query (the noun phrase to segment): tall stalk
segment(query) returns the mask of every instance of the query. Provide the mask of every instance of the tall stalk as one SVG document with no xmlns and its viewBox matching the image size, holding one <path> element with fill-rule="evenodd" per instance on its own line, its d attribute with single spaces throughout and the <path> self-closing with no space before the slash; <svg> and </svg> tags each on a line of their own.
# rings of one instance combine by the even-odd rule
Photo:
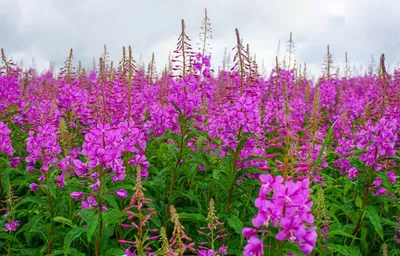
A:
<svg viewBox="0 0 400 256">
<path fill-rule="evenodd" d="M 166 223 L 165 228 L 167 231 L 167 226 L 169 215 L 169 211 L 171 204 L 171 198 L 176 178 L 178 168 L 182 159 L 184 148 L 185 146 L 184 141 L 186 128 L 186 124 L 185 121 L 181 121 L 181 127 L 180 125 L 181 134 L 180 147 L 179 151 L 179 155 L 175 164 L 173 171 L 172 178 L 169 190 L 168 203 L 166 211 Z"/>
<path fill-rule="evenodd" d="M 239 160 L 240 156 L 240 150 L 237 148 L 233 158 L 232 169 L 232 182 L 230 186 L 228 198 L 225 209 L 226 211 L 227 212 L 228 212 L 231 205 L 233 194 L 235 182 L 236 182 L 235 177 L 237 170 L 237 161 Z M 238 135 L 239 139 L 241 136 L 243 127 L 241 125 L 239 129 Z"/>
</svg>

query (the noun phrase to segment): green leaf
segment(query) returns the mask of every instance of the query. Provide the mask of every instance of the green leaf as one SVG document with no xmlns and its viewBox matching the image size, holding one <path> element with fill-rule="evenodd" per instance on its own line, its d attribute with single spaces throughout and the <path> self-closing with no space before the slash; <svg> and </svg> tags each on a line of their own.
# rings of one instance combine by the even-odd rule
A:
<svg viewBox="0 0 400 256">
<path fill-rule="evenodd" d="M 253 155 L 255 156 L 250 156 L 241 160 L 242 163 L 252 160 L 263 160 L 267 161 L 271 158 L 266 158 L 268 157 Z"/>
<path fill-rule="evenodd" d="M 19 201 L 14 207 L 14 208 L 18 208 L 21 205 L 27 203 L 36 203 L 40 205 L 44 204 L 48 204 L 46 200 L 42 200 L 38 197 L 36 196 L 28 196 L 30 197 L 26 197 Z"/>
<path fill-rule="evenodd" d="M 86 229 L 82 227 L 78 227 L 69 231 L 65 237 L 64 241 L 64 245 L 63 250 L 64 248 L 64 254 L 67 255 L 71 246 L 72 241 L 73 241 L 79 237 L 85 230 Z"/>
<path fill-rule="evenodd" d="M 116 200 L 114 195 L 107 195 L 106 194 L 105 199 L 112 207 L 113 208 L 119 210 L 120 210 L 120 208 Z"/>
<path fill-rule="evenodd" d="M 333 128 L 336 123 L 336 120 L 331 126 L 328 131 L 326 136 L 324 140 L 320 151 L 316 163 L 315 161 L 315 165 L 319 165 L 321 161 L 323 154 L 326 148 L 332 134 Z M 338 118 L 337 120 L 339 120 Z"/>
<path fill-rule="evenodd" d="M 303 251 L 300 250 L 299 247 L 297 243 L 284 243 L 282 248 L 284 252 L 291 252 L 296 254 L 294 255 L 302 255 L 304 254 Z"/>
<path fill-rule="evenodd" d="M 121 220 L 120 221 L 121 217 L 125 216 L 128 214 L 124 211 L 121 211 L 113 209 L 114 210 L 110 210 L 103 213 L 103 220 L 104 224 L 108 225 L 111 224 L 119 224 Z"/>
<path fill-rule="evenodd" d="M 103 232 L 101 240 L 100 256 L 104 254 L 101 252 L 105 251 L 108 246 L 110 242 L 110 238 L 114 233 L 115 229 L 115 225 L 111 225 L 106 227 L 103 229 Z M 115 245 L 116 244 L 115 239 L 111 244 Z"/>
<path fill-rule="evenodd" d="M 222 170 L 214 169 L 212 172 L 212 177 L 217 180 L 219 180 L 220 179 L 219 174 L 221 171 Z"/>
<path fill-rule="evenodd" d="M 236 215 L 232 215 L 227 219 L 229 226 L 233 228 L 237 234 L 238 234 L 242 235 L 242 231 L 244 227 L 242 222 L 241 221 Z"/>
<path fill-rule="evenodd" d="M 332 236 L 335 235 L 339 235 L 352 238 L 357 240 L 360 239 L 355 236 L 347 233 L 341 230 L 331 230 L 333 231 L 329 231 L 328 234 Z"/>
<path fill-rule="evenodd" d="M 338 252 L 342 254 L 340 255 L 349 256 L 362 256 L 361 252 L 357 249 L 359 248 L 355 249 L 354 247 L 345 246 L 334 244 L 328 244 L 327 247 L 329 247 L 331 252 Z"/>
<path fill-rule="evenodd" d="M 187 213 L 179 213 L 179 218 L 183 220 L 189 220 L 195 222 L 202 222 L 207 223 L 206 217 L 201 214 Z"/>
<path fill-rule="evenodd" d="M 90 243 L 94 232 L 95 232 L 96 229 L 99 221 L 99 216 L 100 215 L 96 214 L 89 220 L 87 229 L 86 233 L 87 233 L 88 242 Z"/>
<path fill-rule="evenodd" d="M 361 245 L 362 251 L 366 253 L 367 251 L 368 253 L 368 245 L 367 240 L 368 228 L 366 227 L 362 227 L 361 232 Z"/>
<path fill-rule="evenodd" d="M 244 168 L 239 171 L 236 172 L 235 176 L 235 180 L 239 179 L 242 175 L 247 174 L 252 174 L 256 173 L 260 174 L 264 174 L 266 172 L 264 172 L 259 169 L 255 167 L 246 167 L 248 168 Z"/>
<path fill-rule="evenodd" d="M 108 249 L 105 253 L 105 256 L 119 256 L 124 255 L 124 251 L 122 249 L 118 248 L 112 248 Z"/>
<path fill-rule="evenodd" d="M 238 144 L 236 148 L 236 153 L 239 154 L 248 140 L 251 134 L 247 134 L 247 133 L 243 135 Z"/>
<path fill-rule="evenodd" d="M 381 222 L 381 219 L 378 214 L 375 208 L 370 206 L 366 206 L 364 209 L 368 214 L 368 216 L 375 229 L 375 230 L 382 240 L 384 240 L 383 230 Z"/>
<path fill-rule="evenodd" d="M 10 179 L 9 175 L 11 170 L 13 169 L 11 168 L 6 168 L 1 171 L 1 177 L 0 175 L 1 181 L 3 188 L 8 188 L 10 183 Z"/>
<path fill-rule="evenodd" d="M 40 250 L 40 248 L 30 248 L 26 249 L 22 249 L 16 250 L 14 248 L 12 255 L 15 256 L 27 256 L 31 255 L 34 256 L 41 255 Z"/>
<path fill-rule="evenodd" d="M 393 187 L 389 180 L 388 176 L 387 176 L 386 172 L 376 172 L 377 175 L 380 176 L 380 177 L 382 181 L 382 185 L 386 188 L 392 193 L 393 191 Z"/>
<path fill-rule="evenodd" d="M 66 218 L 59 216 L 56 217 L 55 218 L 54 216 L 53 221 L 65 224 L 73 228 L 76 228 L 76 225 L 72 223 L 72 221 Z"/>
<path fill-rule="evenodd" d="M 348 181 L 346 181 L 344 188 L 343 194 L 346 195 L 347 193 L 350 189 L 352 185 L 352 182 Z"/>
<path fill-rule="evenodd" d="M 21 244 L 20 240 L 14 236 L 14 235 L 3 232 L 3 230 L 1 230 L 0 233 L 0 239 L 1 237 L 0 241 L 2 239 L 4 239 L 15 242 L 19 244 Z"/>
<path fill-rule="evenodd" d="M 54 183 L 50 182 L 48 182 L 47 185 L 48 188 L 50 193 L 53 197 L 54 198 L 56 199 L 56 187 Z"/>
<path fill-rule="evenodd" d="M 360 208 L 362 207 L 362 200 L 360 196 L 357 196 L 356 199 L 356 206 Z"/>
</svg>

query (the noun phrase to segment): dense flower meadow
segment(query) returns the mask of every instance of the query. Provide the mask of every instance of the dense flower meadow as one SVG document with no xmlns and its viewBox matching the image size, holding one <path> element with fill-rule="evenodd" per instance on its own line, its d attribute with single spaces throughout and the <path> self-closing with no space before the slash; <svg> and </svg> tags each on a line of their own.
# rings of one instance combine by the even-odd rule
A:
<svg viewBox="0 0 400 256">
<path fill-rule="evenodd" d="M 158 77 L 153 58 L 147 69 L 137 67 L 130 49 L 123 49 L 123 58 L 116 66 L 103 55 L 96 70 L 87 71 L 80 66 L 74 67 L 72 50 L 59 75 L 50 70 L 40 74 L 34 69 L 23 71 L 3 55 L 3 65 L 0 71 L 0 209 L 2 217 L 0 221 L 0 252 L 5 255 L 200 255 L 397 255 L 400 251 L 400 216 L 398 175 L 400 159 L 400 69 L 388 74 L 383 55 L 378 71 L 364 76 L 335 76 L 331 74 L 329 56 L 325 73 L 315 83 L 294 68 L 277 62 L 269 77 L 261 77 L 255 62 L 242 44 L 237 30 L 236 54 L 231 70 L 211 70 L 210 57 L 205 50 L 194 53 L 182 21 L 182 31 L 171 63 Z"/>
</svg>

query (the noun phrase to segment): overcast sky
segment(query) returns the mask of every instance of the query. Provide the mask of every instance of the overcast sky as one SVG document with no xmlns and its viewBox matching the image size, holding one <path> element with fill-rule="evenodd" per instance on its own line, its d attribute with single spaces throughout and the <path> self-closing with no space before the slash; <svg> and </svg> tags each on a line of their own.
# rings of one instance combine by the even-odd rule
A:
<svg viewBox="0 0 400 256">
<path fill-rule="evenodd" d="M 54 61 L 57 68 L 62 65 L 68 54 L 70 48 L 74 48 L 75 60 L 80 60 L 90 68 L 94 56 L 99 57 L 103 51 L 103 45 L 106 44 L 113 60 L 121 59 L 122 46 L 132 45 L 137 61 L 141 53 L 145 62 L 149 61 L 153 51 L 159 68 L 166 64 L 169 52 L 174 50 L 181 29 L 180 24 L 181 18 L 185 20 L 188 34 L 196 43 L 205 9 L 207 8 L 211 23 L 213 39 L 211 43 L 213 50 L 212 60 L 215 69 L 221 64 L 225 47 L 231 48 L 236 45 L 234 29 L 238 28 L 244 43 L 250 43 L 251 53 L 256 53 L 259 65 L 262 59 L 269 70 L 277 51 L 278 41 L 282 41 L 280 59 L 284 56 L 289 35 L 292 30 L 298 62 L 306 63 L 315 73 L 319 74 L 328 43 L 334 58 L 334 65 L 343 64 L 346 50 L 350 62 L 367 69 L 373 53 L 377 62 L 381 53 L 385 53 L 387 61 L 394 67 L 400 59 L 400 0 L 273 0 L 248 1 L 230 0 L 164 0 L 130 1 L 83 0 L 0 0 L 0 47 L 4 48 L 7 55 L 15 60 L 23 59 L 25 64 L 30 64 L 33 56 L 38 69 L 43 69 L 49 66 L 50 61 Z"/>
</svg>

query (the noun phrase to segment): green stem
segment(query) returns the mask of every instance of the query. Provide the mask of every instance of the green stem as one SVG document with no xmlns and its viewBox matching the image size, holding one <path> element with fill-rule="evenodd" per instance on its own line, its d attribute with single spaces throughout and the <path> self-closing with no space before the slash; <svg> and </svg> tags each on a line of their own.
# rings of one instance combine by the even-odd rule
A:
<svg viewBox="0 0 400 256">
<path fill-rule="evenodd" d="M 184 141 L 185 135 L 186 125 L 181 122 L 181 132 L 180 149 L 178 158 L 174 168 L 171 182 L 169 190 L 168 203 L 166 211 L 166 221 L 165 228 L 167 232 L 167 230 L 169 214 L 169 210 L 171 203 L 171 197 L 173 190 L 174 184 L 176 179 L 177 171 L 178 168 L 182 159 L 184 147 Z"/>
<path fill-rule="evenodd" d="M 99 206 L 99 221 L 100 225 L 99 230 L 99 236 L 96 242 L 96 256 L 100 256 L 100 249 L 102 236 L 103 230 L 103 222 L 102 207 L 103 203 L 102 198 L 102 185 L 103 167 L 101 164 L 100 168 L 99 177 L 100 183 L 97 200 L 98 200 Z"/>
<path fill-rule="evenodd" d="M 7 255 L 7 256 L 11 256 L 11 249 L 13 241 L 10 241 L 8 248 Z"/>
<path fill-rule="evenodd" d="M 247 208 L 250 202 L 252 193 L 254 188 L 254 185 L 252 185 L 249 193 L 249 196 L 248 196 L 246 204 L 242 212 L 242 216 L 241 221 L 243 222 L 244 217 L 245 219 L 245 213 L 246 215 Z"/>
<path fill-rule="evenodd" d="M 47 249 L 47 254 L 50 254 L 51 252 L 52 238 L 54 230 L 54 211 L 53 198 L 50 192 L 49 187 L 48 190 L 49 203 L 50 211 L 50 228 L 48 244 Z M 47 181 L 49 180 L 49 176 L 47 171 L 46 175 L 46 179 Z"/>
<path fill-rule="evenodd" d="M 238 159 L 240 154 L 239 150 L 236 150 L 233 160 L 232 169 L 232 175 L 233 179 L 230 187 L 229 194 L 226 206 L 226 212 L 228 212 L 231 204 L 233 194 L 234 186 L 236 181 L 235 177 L 237 166 L 237 159 Z M 240 137 L 240 133 L 241 129 L 240 127 L 239 133 L 239 137 Z"/>
</svg>

